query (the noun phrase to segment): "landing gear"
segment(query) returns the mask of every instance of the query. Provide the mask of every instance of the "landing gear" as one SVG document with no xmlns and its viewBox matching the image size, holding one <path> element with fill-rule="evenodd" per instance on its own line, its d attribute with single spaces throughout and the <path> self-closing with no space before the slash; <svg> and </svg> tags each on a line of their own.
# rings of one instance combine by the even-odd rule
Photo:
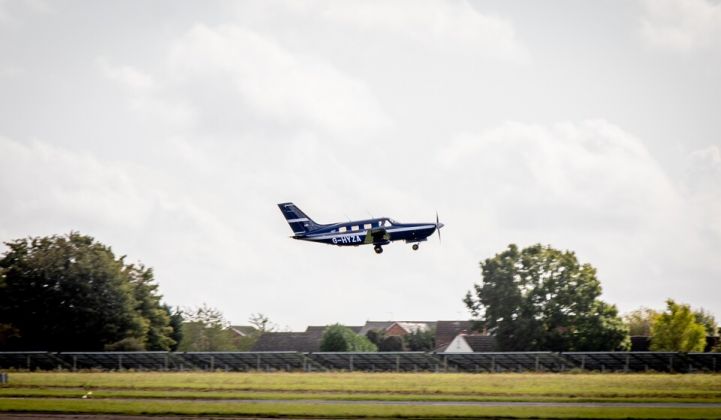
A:
<svg viewBox="0 0 721 420">
<path fill-rule="evenodd" d="M 374 248 L 374 250 L 377 254 L 381 254 L 383 251 L 382 247 L 380 245 L 376 245 Z"/>
<path fill-rule="evenodd" d="M 412 246 L 412 248 L 414 251 L 419 249 L 419 245 L 418 243 L 414 243 Z"/>
</svg>

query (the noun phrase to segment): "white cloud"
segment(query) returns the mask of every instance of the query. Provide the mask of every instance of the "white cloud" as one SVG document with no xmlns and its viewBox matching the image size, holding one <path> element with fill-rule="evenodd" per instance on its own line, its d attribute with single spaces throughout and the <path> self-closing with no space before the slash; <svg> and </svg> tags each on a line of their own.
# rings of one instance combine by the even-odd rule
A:
<svg viewBox="0 0 721 420">
<path fill-rule="evenodd" d="M 695 219 L 698 231 L 704 232 L 710 229 L 715 235 L 719 246 L 721 246 L 721 149 L 717 146 L 713 145 L 706 148 L 694 151 L 687 156 L 685 164 L 686 168 L 684 181 L 683 185 L 690 203 L 696 211 Z"/>
<path fill-rule="evenodd" d="M 175 44 L 170 57 L 169 68 L 174 81 L 180 84 L 190 81 L 219 79 L 227 84 L 226 89 L 240 96 L 247 108 L 235 112 L 249 112 L 262 119 L 266 119 L 275 124 L 297 124 L 306 128 L 328 130 L 334 133 L 348 133 L 358 130 L 365 132 L 376 130 L 388 123 L 378 103 L 364 83 L 343 73 L 327 61 L 313 56 L 292 53 L 271 39 L 242 27 L 230 25 L 211 27 L 204 25 L 197 25 Z"/>
<path fill-rule="evenodd" d="M 184 129 L 191 127 L 197 122 L 197 110 L 186 101 L 173 98 L 166 95 L 167 91 L 173 88 L 166 83 L 160 83 L 150 74 L 130 65 L 113 66 L 106 57 L 97 57 L 95 63 L 104 76 L 126 89 L 130 108 L 147 120 L 158 120 L 173 127 Z"/>
<path fill-rule="evenodd" d="M 103 57 L 97 57 L 96 63 L 107 77 L 112 80 L 134 89 L 141 90 L 150 90 L 158 87 L 152 76 L 133 67 L 127 66 L 114 67 L 110 65 L 107 58 Z"/>
<path fill-rule="evenodd" d="M 721 46 L 721 3 L 704 0 L 643 0 L 645 13 L 641 20 L 640 32 L 643 40 L 653 47 L 685 52 Z"/>
<path fill-rule="evenodd" d="M 515 59 L 526 59 L 527 52 L 517 39 L 512 25 L 508 20 L 495 16 L 479 13 L 467 1 L 451 2 L 421 1 L 384 1 L 356 2 L 339 7 L 339 3 L 330 1 L 325 16 L 355 24 L 367 30 L 381 30 L 392 36 L 398 35 L 432 47 L 438 50 L 449 50 L 466 55 L 478 55 L 490 58 Z"/>
<path fill-rule="evenodd" d="M 84 153 L 75 153 L 38 141 L 26 145 L 0 136 L 0 187 L 5 203 L 0 210 L 4 213 L 1 219 L 21 221 L 39 227 L 59 221 L 83 221 L 90 224 L 113 224 L 136 227 L 142 224 L 150 210 L 141 193 L 126 171 L 116 166 L 102 163 L 91 155 Z"/>
<path fill-rule="evenodd" d="M 0 225 L 0 234 L 5 240 L 18 237 L 66 233 L 71 230 L 79 230 L 111 245 L 122 254 L 123 250 L 132 249 L 137 252 L 132 258 L 141 257 L 145 263 L 159 268 L 161 272 L 177 274 L 167 276 L 170 291 L 181 295 L 187 280 L 185 272 L 233 272 L 239 265 L 238 254 L 248 256 L 248 263 L 243 265 L 244 270 L 255 270 L 252 246 L 232 230 L 236 227 L 232 217 L 221 208 L 208 204 L 204 194 L 188 182 L 196 174 L 199 150 L 186 160 L 187 150 L 167 150 L 164 155 L 155 155 L 153 168 L 126 162 L 102 160 L 89 154 L 34 141 L 27 144 L 0 136 L 0 196 L 4 197 L 0 210 L 0 220 L 12 220 L 13 224 Z M 214 191 L 228 192 L 222 186 Z M 187 177 L 178 167 L 190 172 Z M 104 238 L 113 238 L 108 243 Z"/>
<path fill-rule="evenodd" d="M 53 13 L 54 9 L 44 0 L 28 0 L 24 1 L 10 0 L 0 0 L 0 25 L 12 26 L 16 27 L 23 24 L 24 19 L 19 16 L 21 16 L 28 12 L 32 14 L 46 14 Z"/>
<path fill-rule="evenodd" d="M 319 0 L 302 2 L 287 2 L 284 10 L 297 20 L 314 22 L 318 25 L 335 25 L 335 33 L 345 39 L 356 40 L 349 32 L 361 33 L 363 38 L 381 39 L 377 46 L 383 49 L 388 42 L 397 47 L 399 41 L 418 46 L 427 52 L 442 53 L 450 55 L 472 56 L 501 60 L 524 61 L 530 54 L 517 38 L 514 27 L 509 20 L 495 15 L 481 13 L 467 1 L 396 0 L 392 1 L 379 1 L 375 0 L 360 2 Z M 249 5 L 240 5 L 243 14 L 250 9 L 254 17 L 265 16 L 273 20 L 278 18 L 277 9 L 255 4 Z M 396 49 L 395 54 L 403 54 L 402 50 Z M 351 46 L 356 47 L 356 42 L 351 42 Z"/>
<path fill-rule="evenodd" d="M 577 123 L 564 123 L 548 126 L 509 122 L 495 129 L 478 134 L 464 134 L 440 154 L 440 160 L 449 171 L 469 177 L 468 183 L 475 182 L 484 186 L 483 190 L 496 195 L 495 199 L 516 208 L 499 216 L 511 225 L 520 223 L 526 228 L 550 224 L 574 230 L 579 225 L 601 229 L 635 227 L 648 223 L 654 216 L 656 206 L 668 207 L 673 200 L 674 190 L 669 180 L 638 139 L 602 119 Z"/>
<path fill-rule="evenodd" d="M 708 306 L 709 302 L 697 296 L 695 290 L 701 288 L 705 277 L 721 274 L 715 266 L 721 237 L 718 231 L 712 235 L 709 226 L 719 221 L 721 196 L 717 194 L 700 201 L 686 191 L 680 183 L 670 177 L 648 151 L 644 142 L 604 119 L 548 125 L 538 125 L 510 122 L 491 130 L 463 135 L 439 153 L 438 169 L 446 173 L 444 198 L 463 208 L 465 224 L 477 220 L 485 243 L 503 244 L 513 241 L 523 245 L 539 242 L 577 251 L 580 258 L 598 268 L 607 299 L 627 310 L 643 304 L 653 305 L 670 296 Z M 692 159 L 703 161 L 706 184 L 719 182 L 718 149 L 712 148 L 692 155 Z M 465 245 L 470 248 L 477 241 L 478 231 L 472 230 L 464 235 Z M 480 255 L 490 255 L 500 249 L 481 250 Z M 678 288 L 679 276 L 684 276 L 685 288 Z"/>
</svg>

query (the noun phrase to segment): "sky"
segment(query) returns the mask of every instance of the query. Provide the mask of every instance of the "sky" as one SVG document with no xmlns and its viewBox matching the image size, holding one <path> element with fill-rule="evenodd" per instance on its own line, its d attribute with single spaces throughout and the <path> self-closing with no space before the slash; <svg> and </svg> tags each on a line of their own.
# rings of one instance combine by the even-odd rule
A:
<svg viewBox="0 0 721 420">
<path fill-rule="evenodd" d="M 165 303 L 186 308 L 208 305 L 220 309 L 232 324 L 246 324 L 251 313 L 264 313 L 282 330 L 303 330 L 308 325 L 361 325 L 367 320 L 445 320 L 470 318 L 461 299 L 481 279 L 479 264 L 514 243 L 521 247 L 539 243 L 575 252 L 580 262 L 595 266 L 605 299 L 624 313 L 642 306 L 662 309 L 667 297 L 721 315 L 721 2 L 716 0 L 514 1 L 82 1 L 0 0 L 0 241 L 80 231 L 111 247 L 116 254 L 152 267 Z M 408 244 L 393 243 L 377 256 L 371 247 L 339 247 L 295 241 L 276 204 L 291 200 L 320 224 L 384 216 L 405 222 L 443 221 L 442 242 L 433 236 L 415 252 Z"/>
</svg>

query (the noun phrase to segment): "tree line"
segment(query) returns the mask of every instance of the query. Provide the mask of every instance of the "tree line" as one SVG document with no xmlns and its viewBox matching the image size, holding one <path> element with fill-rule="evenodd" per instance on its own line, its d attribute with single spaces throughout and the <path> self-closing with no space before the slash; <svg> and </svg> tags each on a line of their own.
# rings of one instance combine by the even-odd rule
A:
<svg viewBox="0 0 721 420">
<path fill-rule="evenodd" d="M 151 267 L 125 262 L 125 256 L 116 257 L 111 248 L 77 232 L 69 234 L 11 240 L 5 243 L 8 249 L 0 258 L 0 350 L 96 351 L 109 350 L 216 351 L 249 350 L 261 334 L 276 329 L 266 315 L 254 313 L 248 322 L 254 327 L 247 335 L 234 334 L 220 311 L 206 305 L 182 310 L 163 303 Z M 481 282 L 474 284 L 463 300 L 473 319 L 475 331 L 495 336 L 500 351 L 608 351 L 629 349 L 629 335 L 651 335 L 651 350 L 703 351 L 707 336 L 718 336 L 718 327 L 712 314 L 669 299 L 663 312 L 642 308 L 621 317 L 616 306 L 600 300 L 601 288 L 594 266 L 579 263 L 574 253 L 540 245 L 520 249 L 511 243 L 507 249 L 481 262 Z M 401 338 L 373 330 L 363 337 L 338 323 L 325 329 L 321 344 L 322 351 L 375 351 L 434 350 L 434 331 L 415 331 Z"/>
<path fill-rule="evenodd" d="M 651 351 L 703 351 L 709 336 L 718 336 L 719 330 L 713 315 L 702 309 L 692 310 L 690 305 L 677 303 L 672 299 L 667 299 L 665 311 L 655 311 L 642 308 L 621 318 L 616 307 L 599 299 L 602 291 L 594 266 L 579 263 L 574 253 L 538 244 L 522 249 L 511 243 L 507 249 L 480 263 L 482 281 L 473 285 L 473 290 L 467 292 L 463 301 L 475 320 L 475 329 L 494 335 L 500 351 L 532 351 L 536 350 L 565 351 L 604 351 L 629 350 L 631 335 L 651 336 Z"/>
<path fill-rule="evenodd" d="M 0 257 L 0 350 L 87 351 L 214 351 L 249 350 L 256 338 L 269 328 L 267 317 L 255 313 L 249 321 L 257 327 L 251 334 L 241 337 L 231 331 L 221 312 L 206 305 L 197 308 L 175 309 L 163 302 L 152 269 L 141 264 L 125 263 L 125 256 L 116 257 L 111 248 L 77 232 L 72 232 L 68 235 L 18 239 L 4 243 L 9 249 Z"/>
</svg>

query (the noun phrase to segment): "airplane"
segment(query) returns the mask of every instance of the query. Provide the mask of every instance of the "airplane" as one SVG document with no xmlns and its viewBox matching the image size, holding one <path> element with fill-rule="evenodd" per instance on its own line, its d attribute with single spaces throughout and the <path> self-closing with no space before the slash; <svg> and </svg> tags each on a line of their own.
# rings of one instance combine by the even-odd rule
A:
<svg viewBox="0 0 721 420">
<path fill-rule="evenodd" d="M 436 223 L 400 223 L 386 217 L 328 224 L 318 224 L 291 202 L 277 204 L 294 233 L 293 239 L 343 246 L 373 245 L 376 253 L 380 255 L 383 251 L 382 246 L 389 244 L 393 241 L 403 240 L 407 243 L 412 243 L 412 250 L 418 250 L 420 241 L 424 241 L 437 230 L 440 241 L 440 229 L 445 225 L 440 222 L 436 213 Z"/>
</svg>

